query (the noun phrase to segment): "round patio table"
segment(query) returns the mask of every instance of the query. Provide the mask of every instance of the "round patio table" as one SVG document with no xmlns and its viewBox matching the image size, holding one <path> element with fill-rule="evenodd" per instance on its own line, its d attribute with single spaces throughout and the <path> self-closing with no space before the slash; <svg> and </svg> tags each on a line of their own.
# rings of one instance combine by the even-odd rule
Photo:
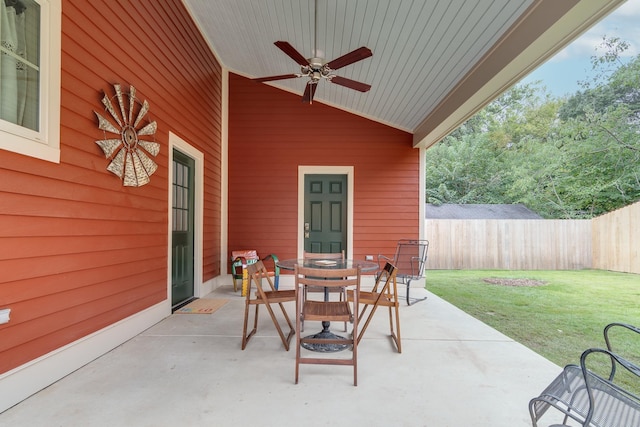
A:
<svg viewBox="0 0 640 427">
<path fill-rule="evenodd" d="M 340 269 L 360 267 L 362 273 L 377 271 L 379 267 L 378 263 L 372 261 L 354 260 L 345 260 L 333 259 L 329 260 L 315 259 L 287 259 L 283 260 L 279 260 L 277 264 L 280 268 L 293 271 L 296 265 L 299 265 L 308 268 Z"/>
<path fill-rule="evenodd" d="M 352 260 L 343 260 L 333 259 L 329 260 L 317 259 L 286 259 L 284 260 L 279 260 L 277 264 L 280 268 L 287 270 L 294 270 L 296 265 L 302 266 L 307 268 L 332 269 L 341 269 L 359 267 L 361 272 L 372 272 L 377 271 L 379 267 L 377 263 L 372 261 Z M 346 349 L 349 345 L 335 344 L 321 344 L 303 343 L 302 346 L 308 350 L 320 352 L 336 352 Z M 322 325 L 323 330 L 310 336 L 310 338 L 329 339 L 347 339 L 335 334 L 330 331 L 330 322 L 323 320 Z M 329 298 L 328 288 L 325 287 L 324 294 L 324 300 L 328 302 Z M 357 315 L 357 311 L 353 315 Z"/>
</svg>

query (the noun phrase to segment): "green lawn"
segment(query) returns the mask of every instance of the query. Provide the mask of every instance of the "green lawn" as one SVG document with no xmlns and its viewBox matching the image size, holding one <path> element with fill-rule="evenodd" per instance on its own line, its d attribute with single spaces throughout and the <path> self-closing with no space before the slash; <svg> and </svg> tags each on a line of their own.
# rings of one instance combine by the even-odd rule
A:
<svg viewBox="0 0 640 427">
<path fill-rule="evenodd" d="M 569 271 L 502 271 L 480 270 L 431 270 L 426 273 L 426 289 L 439 296 L 492 327 L 535 351 L 560 366 L 572 363 L 578 364 L 581 352 L 590 347 L 605 347 L 602 331 L 605 326 L 612 322 L 628 323 L 640 327 L 640 275 L 591 270 Z M 640 360 L 640 336 L 621 336 L 616 340 L 620 345 L 613 349 L 622 354 L 637 356 L 636 363 Z M 493 278 L 526 278 L 546 282 L 539 286 L 508 286 L 488 283 L 484 280 Z"/>
</svg>

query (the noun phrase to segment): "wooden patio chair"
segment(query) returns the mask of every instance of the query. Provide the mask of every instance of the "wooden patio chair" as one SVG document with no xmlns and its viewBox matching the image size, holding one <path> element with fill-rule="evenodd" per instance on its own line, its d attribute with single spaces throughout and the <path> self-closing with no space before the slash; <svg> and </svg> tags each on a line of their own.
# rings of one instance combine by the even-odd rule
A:
<svg viewBox="0 0 640 427">
<path fill-rule="evenodd" d="M 345 254 L 343 249 L 341 252 L 335 253 L 316 253 L 308 252 L 304 251 L 303 258 L 307 260 L 311 259 L 320 260 L 345 260 Z M 326 289 L 329 294 L 334 293 L 340 293 L 340 300 L 344 300 L 346 297 L 344 288 L 336 288 L 313 287 L 305 287 L 305 291 L 304 298 L 306 300 L 309 292 L 317 293 L 321 293 L 324 295 Z M 344 331 L 347 332 L 347 325 L 345 321 L 344 326 Z M 304 322 L 302 325 L 302 331 L 304 331 Z M 331 295 L 327 295 L 328 298 Z"/>
<path fill-rule="evenodd" d="M 298 383 L 300 364 L 316 364 L 353 366 L 354 386 L 357 386 L 357 345 L 358 323 L 357 312 L 361 273 L 359 268 L 332 269 L 322 268 L 308 268 L 296 266 L 295 271 L 295 290 L 297 294 L 296 307 L 296 348 L 295 383 Z M 310 321 L 333 322 L 331 321 L 353 322 L 353 333 L 348 337 L 337 337 L 330 335 L 328 339 L 316 335 L 308 337 L 301 337 L 301 325 L 304 320 Z M 335 288 L 352 288 L 354 292 L 352 303 L 345 299 L 341 301 L 319 301 L 303 299 L 304 289 L 308 286 L 315 286 Z M 344 345 L 351 346 L 350 357 L 308 357 L 301 354 L 303 344 L 312 345 Z"/>
<path fill-rule="evenodd" d="M 249 277 L 249 285 L 246 293 L 244 321 L 242 340 L 242 350 L 244 350 L 249 340 L 257 332 L 259 308 L 260 305 L 265 305 L 274 324 L 285 348 L 288 352 L 292 337 L 295 332 L 294 326 L 291 321 L 285 309 L 283 302 L 296 302 L 296 293 L 295 289 L 289 290 L 276 290 L 269 274 L 262 261 L 258 261 L 254 263 L 246 266 Z M 272 308 L 271 304 L 277 304 L 281 311 L 290 330 L 286 338 Z M 252 330 L 247 334 L 250 306 L 255 306 L 254 324 Z M 265 282 L 268 284 L 268 288 L 262 287 Z M 253 286 L 255 286 L 255 292 L 252 297 Z"/>
<path fill-rule="evenodd" d="M 357 339 L 357 343 L 359 344 L 370 322 L 378 307 L 388 307 L 390 330 L 390 335 L 397 349 L 398 353 L 401 353 L 401 340 L 399 310 L 399 303 L 397 291 L 397 279 L 396 281 L 397 270 L 395 266 L 387 262 L 384 267 L 381 273 L 377 276 L 375 284 L 371 291 L 361 291 L 359 301 L 361 308 L 358 315 L 358 321 L 361 326 L 364 317 L 370 305 L 371 309 L 364 324 L 360 329 Z M 347 291 L 347 297 L 349 301 L 353 301 L 354 297 L 353 291 Z"/>
<path fill-rule="evenodd" d="M 378 255 L 378 262 L 382 271 L 383 263 L 389 262 L 397 268 L 397 281 L 402 284 L 406 284 L 406 299 L 407 305 L 411 305 L 416 302 L 423 301 L 427 297 L 419 298 L 410 298 L 409 294 L 411 281 L 421 279 L 423 276 L 426 263 L 429 243 L 427 240 L 415 240 L 401 239 L 398 242 L 395 254 L 392 259 L 381 254 Z"/>
</svg>

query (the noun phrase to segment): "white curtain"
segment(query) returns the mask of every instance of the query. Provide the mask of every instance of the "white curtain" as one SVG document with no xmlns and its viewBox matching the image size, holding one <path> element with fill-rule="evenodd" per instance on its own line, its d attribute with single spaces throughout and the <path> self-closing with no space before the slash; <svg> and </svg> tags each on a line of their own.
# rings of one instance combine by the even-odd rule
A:
<svg viewBox="0 0 640 427">
<path fill-rule="evenodd" d="M 5 50 L 15 54 L 17 51 L 17 45 L 18 41 L 16 25 L 16 11 L 14 7 L 7 7 L 4 0 L 0 0 L 0 43 L 4 49 L 0 57 L 0 79 L 1 83 L 0 92 L 0 118 L 13 123 L 18 124 L 18 107 L 17 60 L 13 57 L 5 52 Z"/>
<path fill-rule="evenodd" d="M 38 113 L 38 71 L 18 59 L 34 57 L 37 62 L 37 49 L 39 34 L 38 22 L 39 16 L 39 10 L 28 11 L 22 2 L 14 0 L 0 0 L 0 43 L 3 48 L 2 54 L 0 54 L 0 119 L 22 126 L 37 130 Z M 34 25 L 33 16 L 28 17 L 28 12 L 35 16 L 35 32 L 27 27 Z"/>
</svg>

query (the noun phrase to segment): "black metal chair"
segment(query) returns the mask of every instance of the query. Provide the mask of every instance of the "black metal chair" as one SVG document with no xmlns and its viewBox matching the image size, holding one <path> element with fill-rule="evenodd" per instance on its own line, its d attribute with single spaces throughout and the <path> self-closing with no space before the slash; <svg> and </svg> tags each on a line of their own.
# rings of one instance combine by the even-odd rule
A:
<svg viewBox="0 0 640 427">
<path fill-rule="evenodd" d="M 620 331 L 628 331 L 628 336 L 618 335 L 631 342 L 640 333 L 640 329 L 631 325 L 620 323 L 611 323 L 605 328 L 604 333 L 607 349 L 593 348 L 585 350 L 580 357 L 580 365 L 570 364 L 545 388 L 541 394 L 530 401 L 529 410 L 533 426 L 538 426 L 541 418 L 551 408 L 555 408 L 559 423 L 554 425 L 561 426 L 577 424 L 586 427 L 615 427 L 640 425 L 640 396 L 633 393 L 637 390 L 628 390 L 618 378 L 631 378 L 630 382 L 635 384 L 640 377 L 640 367 L 624 356 L 613 351 L 609 334 L 610 329 L 614 327 Z M 634 359 L 638 355 L 632 350 L 638 346 L 622 342 L 628 346 Z M 600 365 L 591 362 L 592 367 L 588 367 L 588 360 L 600 361 Z M 627 349 L 623 344 L 620 349 Z"/>
<path fill-rule="evenodd" d="M 378 256 L 378 263 L 380 267 L 380 272 L 382 272 L 385 264 L 388 262 L 394 265 L 397 269 L 397 282 L 406 285 L 406 299 L 407 305 L 411 305 L 416 302 L 423 301 L 427 297 L 419 298 L 410 298 L 410 285 L 413 280 L 422 279 L 426 263 L 429 243 L 427 240 L 417 240 L 401 239 L 398 243 L 394 257 L 390 258 L 380 254 Z"/>
</svg>

